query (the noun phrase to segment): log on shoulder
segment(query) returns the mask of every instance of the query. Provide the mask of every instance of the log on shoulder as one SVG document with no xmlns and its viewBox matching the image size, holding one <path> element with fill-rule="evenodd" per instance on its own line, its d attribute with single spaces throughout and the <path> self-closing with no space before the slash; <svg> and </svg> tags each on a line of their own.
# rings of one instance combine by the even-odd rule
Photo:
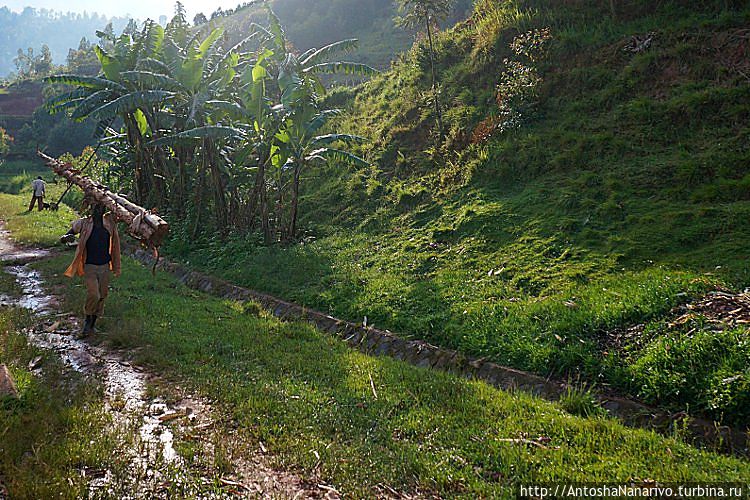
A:
<svg viewBox="0 0 750 500">
<path fill-rule="evenodd" d="M 58 175 L 81 188 L 87 196 L 106 206 L 110 211 L 116 215 L 117 219 L 126 223 L 128 227 L 128 233 L 148 246 L 157 249 L 162 243 L 169 230 L 168 223 L 156 215 L 135 204 L 120 194 L 110 191 L 107 187 L 97 183 L 75 170 L 71 164 L 62 162 L 39 151 L 38 156 Z"/>
</svg>

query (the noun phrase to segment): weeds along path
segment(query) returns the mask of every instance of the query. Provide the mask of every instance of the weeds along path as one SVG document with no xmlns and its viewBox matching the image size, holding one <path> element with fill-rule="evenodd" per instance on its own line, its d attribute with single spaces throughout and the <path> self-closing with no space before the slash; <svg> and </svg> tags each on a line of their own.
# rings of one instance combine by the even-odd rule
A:
<svg viewBox="0 0 750 500">
<path fill-rule="evenodd" d="M 204 498 L 271 495 L 275 497 L 336 497 L 332 490 L 321 489 L 316 482 L 307 482 L 291 474 L 276 471 L 265 465 L 262 457 L 247 457 L 232 464 L 224 474 L 218 475 L 204 467 L 195 467 L 196 461 L 187 462 L 175 448 L 175 433 L 201 442 L 201 436 L 209 436 L 215 420 L 209 402 L 186 394 L 176 398 L 172 390 L 163 395 L 154 395 L 152 388 L 159 386 L 159 377 L 129 362 L 126 354 L 94 343 L 90 339 L 79 336 L 80 326 L 76 316 L 60 311 L 60 300 L 47 289 L 40 273 L 27 265 L 32 262 L 52 256 L 52 252 L 35 249 L 22 249 L 12 243 L 6 230 L 0 232 L 0 259 L 6 272 L 15 278 L 19 293 L 0 295 L 0 305 L 21 307 L 33 311 L 34 325 L 24 331 L 29 342 L 39 348 L 56 353 L 63 362 L 69 375 L 74 372 L 103 384 L 104 409 L 111 418 L 113 430 L 122 437 L 120 451 L 127 465 L 119 470 L 80 470 L 81 474 L 88 479 L 88 493 L 90 497 L 149 498 L 171 497 L 175 491 Z M 41 375 L 41 359 L 32 362 L 29 367 L 35 375 Z M 211 441 L 204 440 L 201 452 L 208 455 L 213 453 Z M 0 499 L 5 498 L 5 488 L 0 481 Z"/>
</svg>

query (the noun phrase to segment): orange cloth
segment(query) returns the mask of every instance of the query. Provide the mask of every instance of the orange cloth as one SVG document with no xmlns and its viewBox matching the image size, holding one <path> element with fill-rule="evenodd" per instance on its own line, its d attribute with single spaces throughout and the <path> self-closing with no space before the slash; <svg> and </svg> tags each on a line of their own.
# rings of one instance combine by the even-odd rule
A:
<svg viewBox="0 0 750 500">
<path fill-rule="evenodd" d="M 93 228 L 93 219 L 90 217 L 75 220 L 72 224 L 72 231 L 80 236 L 73 261 L 64 273 L 66 277 L 81 276 L 85 276 L 84 267 L 86 259 L 86 244 Z M 115 276 L 119 276 L 121 268 L 120 240 L 114 215 L 111 212 L 103 215 L 103 225 L 110 234 L 110 256 L 111 254 L 110 268 Z"/>
</svg>

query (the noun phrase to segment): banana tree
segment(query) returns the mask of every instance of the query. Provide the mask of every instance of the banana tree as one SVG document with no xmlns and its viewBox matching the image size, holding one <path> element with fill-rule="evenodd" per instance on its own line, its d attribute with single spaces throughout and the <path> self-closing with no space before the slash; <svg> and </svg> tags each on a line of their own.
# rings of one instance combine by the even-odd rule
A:
<svg viewBox="0 0 750 500">
<path fill-rule="evenodd" d="M 320 109 L 325 90 L 321 75 L 337 73 L 368 75 L 376 71 L 366 65 L 332 59 L 356 47 L 356 40 L 345 40 L 299 54 L 293 53 L 277 17 L 269 10 L 269 26 L 256 25 L 249 37 L 229 49 L 221 29 L 194 31 L 177 17 L 164 28 L 148 21 L 141 30 L 117 36 L 104 32 L 96 52 L 102 65 L 102 74 L 96 77 L 62 75 L 47 81 L 74 86 L 71 91 L 48 101 L 49 109 L 68 112 L 76 119 L 97 119 L 109 133 L 106 142 L 130 168 L 139 204 L 162 203 L 174 214 L 192 223 L 192 236 L 197 236 L 206 214 L 213 214 L 217 228 L 224 232 L 233 226 L 253 229 L 259 226 L 266 242 L 292 239 L 297 232 L 300 180 L 307 167 L 332 160 L 365 164 L 364 160 L 336 146 L 361 140 L 345 134 L 322 133 L 340 111 Z"/>
<path fill-rule="evenodd" d="M 370 166 L 367 161 L 341 147 L 363 142 L 363 138 L 355 135 L 336 133 L 320 134 L 330 120 L 341 113 L 340 109 L 318 110 L 311 107 L 305 108 L 294 114 L 285 122 L 285 126 L 276 137 L 281 144 L 279 154 L 275 157 L 281 172 L 288 172 L 290 177 L 291 191 L 288 223 L 282 229 L 282 240 L 289 241 L 296 237 L 299 208 L 300 184 L 301 176 L 307 168 L 333 161 L 361 166 Z"/>
<path fill-rule="evenodd" d="M 119 118 L 123 122 L 125 143 L 132 150 L 134 161 L 133 169 L 137 201 L 143 204 L 150 190 L 153 177 L 153 162 L 145 150 L 145 136 L 155 127 L 155 116 L 158 110 L 174 97 L 174 92 L 163 88 L 145 87 L 131 77 L 140 60 L 159 54 L 164 37 L 164 29 L 156 23 L 146 22 L 140 32 L 109 38 L 110 52 L 97 45 L 94 50 L 102 66 L 102 74 L 96 77 L 86 77 L 75 75 L 60 75 L 47 78 L 46 82 L 70 85 L 76 87 L 73 91 L 54 98 L 46 103 L 51 112 L 69 111 L 73 120 L 94 119 L 103 125 Z"/>
<path fill-rule="evenodd" d="M 252 128 L 248 135 L 252 140 L 258 163 L 255 184 L 250 200 L 248 214 L 251 221 L 255 219 L 256 207 L 260 207 L 261 225 L 266 242 L 272 239 L 272 230 L 269 218 L 268 186 L 274 186 L 276 191 L 276 228 L 281 239 L 288 239 L 287 234 L 295 235 L 298 206 L 298 198 L 301 167 L 300 159 L 304 160 L 305 144 L 313 139 L 312 130 L 301 131 L 308 125 L 319 124 L 321 128 L 327 120 L 312 118 L 320 114 L 319 104 L 326 90 L 320 78 L 324 74 L 346 73 L 364 76 L 373 74 L 377 71 L 366 65 L 354 62 L 331 60 L 334 56 L 356 49 L 358 40 L 344 40 L 330 44 L 320 49 L 311 49 L 299 56 L 288 50 L 289 44 L 284 31 L 277 17 L 269 10 L 269 27 L 254 25 L 261 37 L 255 66 L 246 73 L 248 97 L 243 103 L 253 113 Z M 289 173 L 288 160 L 293 165 L 291 175 L 292 194 L 291 201 L 292 207 L 289 224 L 284 228 L 283 218 L 286 182 L 284 177 Z M 266 178 L 269 168 L 273 168 L 272 183 Z M 319 116 L 326 117 L 334 115 L 326 112 Z"/>
</svg>

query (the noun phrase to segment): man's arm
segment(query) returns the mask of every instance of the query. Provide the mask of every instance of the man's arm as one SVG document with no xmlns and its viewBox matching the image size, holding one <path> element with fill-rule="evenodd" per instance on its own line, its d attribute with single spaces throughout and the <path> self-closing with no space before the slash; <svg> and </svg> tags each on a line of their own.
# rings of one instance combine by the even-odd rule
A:
<svg viewBox="0 0 750 500">
<path fill-rule="evenodd" d="M 83 222 L 84 219 L 78 219 L 73 221 L 70 228 L 67 233 L 66 233 L 60 238 L 60 242 L 65 243 L 69 243 L 75 241 L 75 235 L 80 233 L 82 228 Z"/>
</svg>

